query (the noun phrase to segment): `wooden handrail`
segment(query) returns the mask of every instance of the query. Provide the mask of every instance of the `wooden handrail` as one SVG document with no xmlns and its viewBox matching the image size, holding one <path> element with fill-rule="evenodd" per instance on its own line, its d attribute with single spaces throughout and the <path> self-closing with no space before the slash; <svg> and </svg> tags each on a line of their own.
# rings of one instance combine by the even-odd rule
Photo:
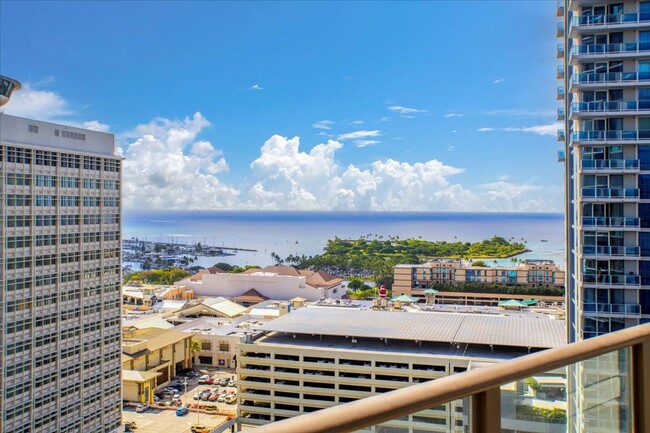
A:
<svg viewBox="0 0 650 433">
<path fill-rule="evenodd" d="M 650 324 L 645 324 L 556 348 L 528 355 L 482 368 L 434 380 L 317 411 L 257 427 L 255 432 L 266 433 L 322 433 L 351 432 L 453 401 L 497 389 L 502 385 L 592 358 L 603 354 L 630 347 L 642 345 L 647 348 L 650 343 Z M 641 401 L 649 401 L 647 396 Z"/>
</svg>

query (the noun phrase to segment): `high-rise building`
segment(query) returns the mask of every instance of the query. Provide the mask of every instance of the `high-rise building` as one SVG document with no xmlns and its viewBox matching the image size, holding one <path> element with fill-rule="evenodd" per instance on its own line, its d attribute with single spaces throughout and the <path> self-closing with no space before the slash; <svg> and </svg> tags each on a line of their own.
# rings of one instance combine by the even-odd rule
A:
<svg viewBox="0 0 650 433">
<path fill-rule="evenodd" d="M 114 432 L 121 426 L 121 329 L 120 325 L 121 219 L 120 185 L 121 179 L 121 158 L 114 155 L 114 137 L 110 134 L 12 116 L 0 113 L 0 253 L 0 388 L 0 432 Z M 3 93 L 10 83 L 3 79 Z"/>
<path fill-rule="evenodd" d="M 557 16 L 562 18 L 556 33 L 561 39 L 556 56 L 564 61 L 556 73 L 563 83 L 558 89 L 557 98 L 563 101 L 563 108 L 558 110 L 558 120 L 564 120 L 564 129 L 558 132 L 558 138 L 566 143 L 561 159 L 565 162 L 567 319 L 569 343 L 650 322 L 650 1 L 608 1 L 564 0 L 558 2 Z M 616 351 L 589 362 L 575 364 L 569 371 L 569 432 L 628 432 L 631 424 L 629 390 L 632 386 L 630 374 L 619 374 L 631 363 L 626 351 Z"/>
<path fill-rule="evenodd" d="M 569 343 L 648 322 L 650 318 L 650 1 L 611 1 L 563 0 L 558 2 L 557 15 L 563 19 L 558 25 L 557 34 L 563 40 L 558 46 L 557 57 L 564 62 L 556 72 L 563 83 L 558 88 L 557 98 L 563 101 L 563 108 L 558 109 L 558 120 L 564 120 L 564 129 L 558 132 L 558 139 L 566 141 L 560 160 L 565 160 L 567 267 L 567 315 L 569 326 Z"/>
</svg>

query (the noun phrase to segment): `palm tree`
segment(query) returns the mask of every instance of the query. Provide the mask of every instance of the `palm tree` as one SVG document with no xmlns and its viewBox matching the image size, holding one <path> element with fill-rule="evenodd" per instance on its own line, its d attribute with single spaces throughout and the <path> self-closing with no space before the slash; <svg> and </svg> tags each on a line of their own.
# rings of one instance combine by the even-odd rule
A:
<svg viewBox="0 0 650 433">
<path fill-rule="evenodd" d="M 194 354 L 201 352 L 202 349 L 200 341 L 194 338 L 193 337 L 190 341 L 189 348 L 190 352 L 192 355 L 192 360 L 194 360 Z"/>
</svg>

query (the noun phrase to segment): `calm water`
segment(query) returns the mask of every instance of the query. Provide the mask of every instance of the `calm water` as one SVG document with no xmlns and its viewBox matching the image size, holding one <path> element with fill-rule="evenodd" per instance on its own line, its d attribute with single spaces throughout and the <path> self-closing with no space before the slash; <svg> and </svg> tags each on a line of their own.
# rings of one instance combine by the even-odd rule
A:
<svg viewBox="0 0 650 433">
<path fill-rule="evenodd" d="M 497 235 L 509 239 L 513 236 L 516 241 L 525 240 L 527 247 L 533 252 L 518 256 L 523 259 L 529 258 L 552 259 L 563 266 L 563 216 L 559 214 L 481 213 L 342 212 L 168 212 L 124 213 L 124 238 L 137 237 L 145 240 L 184 243 L 200 242 L 205 245 L 256 249 L 258 252 L 239 252 L 234 256 L 210 258 L 201 258 L 198 265 L 209 266 L 219 262 L 242 265 L 249 264 L 266 265 L 271 264 L 271 252 L 286 258 L 289 254 L 309 255 L 320 254 L 327 240 L 336 236 L 343 238 L 357 238 L 362 235 L 398 236 L 402 238 L 421 237 L 426 240 L 466 241 L 473 242 Z M 503 260 L 502 264 L 509 264 L 510 260 Z"/>
</svg>

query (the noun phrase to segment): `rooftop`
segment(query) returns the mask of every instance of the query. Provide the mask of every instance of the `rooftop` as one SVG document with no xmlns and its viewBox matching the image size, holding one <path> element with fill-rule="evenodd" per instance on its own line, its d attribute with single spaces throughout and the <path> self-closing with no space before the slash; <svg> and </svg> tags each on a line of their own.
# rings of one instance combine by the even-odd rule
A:
<svg viewBox="0 0 650 433">
<path fill-rule="evenodd" d="M 414 310 L 408 311 L 376 311 L 356 309 L 320 308 L 311 308 L 307 307 L 296 310 L 261 326 L 260 330 L 296 334 L 319 335 L 417 341 L 422 342 L 438 342 L 450 344 L 470 344 L 536 348 L 550 348 L 566 345 L 565 324 L 560 320 L 555 320 L 543 314 L 501 314 L 457 313 L 437 311 L 427 312 Z"/>
</svg>

